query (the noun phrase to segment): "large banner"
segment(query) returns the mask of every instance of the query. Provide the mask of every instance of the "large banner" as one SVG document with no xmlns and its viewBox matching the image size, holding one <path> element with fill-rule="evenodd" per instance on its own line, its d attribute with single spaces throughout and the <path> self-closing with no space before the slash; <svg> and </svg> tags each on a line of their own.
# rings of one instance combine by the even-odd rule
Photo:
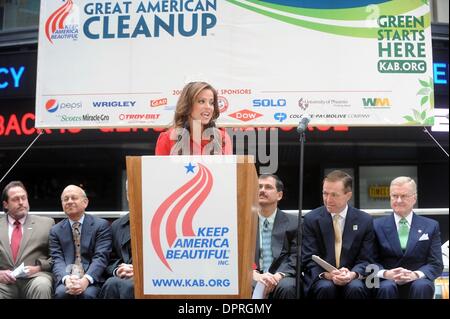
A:
<svg viewBox="0 0 450 319">
<path fill-rule="evenodd" d="M 237 156 L 227 156 L 214 159 L 206 156 L 181 156 L 168 161 L 166 156 L 142 157 L 142 213 L 144 294 L 173 295 L 238 295 L 238 266 L 236 165 Z"/>
<path fill-rule="evenodd" d="M 187 82 L 201 80 L 211 83 L 219 91 L 221 115 L 218 121 L 219 126 L 295 126 L 305 114 L 311 115 L 311 125 L 388 126 L 413 125 L 433 125 L 432 111 L 434 102 L 429 0 L 265 0 L 173 0 L 121 1 L 41 0 L 36 105 L 36 126 L 42 128 L 137 127 L 162 127 L 170 125 L 180 91 Z"/>
</svg>

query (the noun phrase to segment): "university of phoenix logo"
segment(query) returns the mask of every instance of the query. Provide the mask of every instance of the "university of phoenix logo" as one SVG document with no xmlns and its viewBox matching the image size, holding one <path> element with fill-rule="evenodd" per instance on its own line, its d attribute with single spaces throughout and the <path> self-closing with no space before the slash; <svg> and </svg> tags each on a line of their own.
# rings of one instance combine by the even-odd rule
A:
<svg viewBox="0 0 450 319">
<path fill-rule="evenodd" d="M 188 181 L 174 192 L 166 199 L 162 203 L 157 209 L 152 219 L 150 228 L 152 245 L 158 257 L 165 266 L 171 271 L 172 270 L 167 260 L 163 250 L 163 240 L 171 248 L 178 237 L 193 237 L 196 235 L 193 227 L 193 220 L 199 208 L 209 195 L 213 185 L 213 178 L 210 170 L 200 163 L 197 167 L 190 163 L 185 166 L 186 170 L 186 174 L 193 173 L 196 167 L 198 169 L 197 173 Z M 164 234 L 163 229 L 165 229 L 165 237 Z M 177 228 L 177 225 L 182 226 Z"/>
<path fill-rule="evenodd" d="M 67 39 L 78 40 L 78 22 L 79 18 L 78 11 L 78 6 L 74 5 L 72 0 L 66 0 L 65 3 L 50 15 L 45 24 L 45 34 L 50 43 L 54 44 L 52 40 L 58 40 Z"/>
</svg>

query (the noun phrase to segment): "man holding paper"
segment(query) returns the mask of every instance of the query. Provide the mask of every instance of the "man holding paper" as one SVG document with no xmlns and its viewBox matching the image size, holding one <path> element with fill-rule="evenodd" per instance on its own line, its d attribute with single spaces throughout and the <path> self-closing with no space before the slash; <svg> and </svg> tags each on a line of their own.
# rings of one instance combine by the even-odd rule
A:
<svg viewBox="0 0 450 319">
<path fill-rule="evenodd" d="M 49 245 L 48 238 L 50 230 L 54 223 L 53 219 L 41 216 L 29 215 L 28 194 L 23 184 L 19 181 L 13 181 L 6 185 L 2 194 L 3 207 L 6 215 L 0 217 L 0 299 L 24 298 L 29 299 L 50 299 L 53 293 L 52 288 L 51 260 L 49 256 Z"/>
<path fill-rule="evenodd" d="M 304 271 L 305 295 L 310 298 L 321 299 L 333 299 L 337 298 L 354 299 L 369 298 L 369 291 L 363 280 L 365 273 L 366 266 L 372 262 L 374 238 L 372 219 L 370 215 L 347 204 L 352 196 L 352 177 L 342 171 L 336 170 L 330 173 L 324 178 L 322 191 L 324 206 L 318 208 L 305 215 L 302 248 L 302 262 Z M 330 271 L 324 269 L 324 262 L 322 265 L 313 259 L 313 255 L 317 255 L 325 262 L 337 268 L 327 267 Z"/>
<path fill-rule="evenodd" d="M 379 287 L 376 291 L 376 297 L 382 299 L 390 299 L 402 297 L 413 299 L 432 299 L 434 294 L 434 280 L 443 272 L 443 266 L 439 225 L 436 221 L 413 213 L 413 208 L 417 200 L 417 187 L 415 181 L 409 177 L 397 177 L 390 184 L 390 197 L 393 214 L 389 216 L 376 219 L 373 223 L 376 237 L 377 261 L 382 269 L 377 272 L 377 276 L 381 279 Z"/>
<path fill-rule="evenodd" d="M 255 262 L 256 269 L 253 270 L 253 278 L 254 282 L 257 286 L 256 290 L 265 286 L 261 298 L 287 299 L 291 299 L 295 298 L 295 269 L 292 265 L 296 259 L 296 253 L 297 247 L 296 234 L 297 218 L 278 209 L 278 202 L 282 199 L 284 186 L 278 176 L 270 174 L 264 174 L 259 176 L 259 204 L 261 208 L 259 215 L 259 224 L 256 241 Z"/>
</svg>

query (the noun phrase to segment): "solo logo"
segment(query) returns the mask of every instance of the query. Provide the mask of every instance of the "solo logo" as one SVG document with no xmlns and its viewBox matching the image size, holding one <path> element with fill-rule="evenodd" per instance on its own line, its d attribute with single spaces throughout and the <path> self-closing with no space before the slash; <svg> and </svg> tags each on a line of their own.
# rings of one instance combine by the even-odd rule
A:
<svg viewBox="0 0 450 319">
<path fill-rule="evenodd" d="M 287 101 L 284 99 L 256 99 L 252 101 L 253 105 L 253 107 L 284 107 L 287 105 Z"/>
</svg>

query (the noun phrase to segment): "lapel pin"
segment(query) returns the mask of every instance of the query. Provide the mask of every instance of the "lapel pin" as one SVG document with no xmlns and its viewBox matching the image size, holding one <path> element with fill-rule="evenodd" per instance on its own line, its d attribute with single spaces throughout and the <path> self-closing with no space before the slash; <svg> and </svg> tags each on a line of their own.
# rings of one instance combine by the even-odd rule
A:
<svg viewBox="0 0 450 319">
<path fill-rule="evenodd" d="M 418 233 L 422 233 L 422 230 L 420 229 L 419 228 Z"/>
<path fill-rule="evenodd" d="M 358 229 L 358 225 L 353 225 L 353 231 L 357 231 Z"/>
</svg>

